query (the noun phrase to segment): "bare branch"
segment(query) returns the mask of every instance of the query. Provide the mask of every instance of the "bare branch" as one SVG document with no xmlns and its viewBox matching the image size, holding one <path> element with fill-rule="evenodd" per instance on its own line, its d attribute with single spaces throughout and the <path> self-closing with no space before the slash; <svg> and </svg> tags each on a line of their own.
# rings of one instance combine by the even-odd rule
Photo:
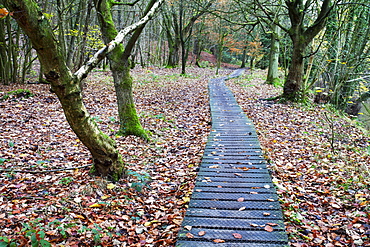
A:
<svg viewBox="0 0 370 247">
<path fill-rule="evenodd" d="M 155 3 L 149 12 L 141 19 L 137 22 L 121 30 L 114 39 L 110 42 L 104 47 L 97 52 L 95 54 L 90 60 L 77 71 L 74 74 L 78 82 L 85 78 L 92 69 L 97 66 L 98 63 L 105 58 L 107 54 L 117 47 L 120 43 L 122 43 L 125 37 L 130 33 L 134 31 L 144 25 L 152 18 L 163 2 L 165 0 L 160 0 Z"/>
<path fill-rule="evenodd" d="M 131 3 L 123 2 L 113 1 L 111 2 L 113 6 L 114 5 L 122 5 L 133 6 L 141 0 L 137 0 Z"/>
</svg>

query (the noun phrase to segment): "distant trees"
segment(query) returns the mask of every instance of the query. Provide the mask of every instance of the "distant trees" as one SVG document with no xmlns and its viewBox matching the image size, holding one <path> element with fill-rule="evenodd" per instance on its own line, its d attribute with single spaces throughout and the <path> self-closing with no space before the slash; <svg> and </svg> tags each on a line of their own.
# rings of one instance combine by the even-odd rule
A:
<svg viewBox="0 0 370 247">
<path fill-rule="evenodd" d="M 166 65 L 168 67 L 175 67 L 179 64 L 180 58 L 180 47 L 181 49 L 181 73 L 185 75 L 185 70 L 188 54 L 189 42 L 193 31 L 193 27 L 196 21 L 203 15 L 209 11 L 215 0 L 206 0 L 208 1 L 196 0 L 189 1 L 181 0 L 171 1 L 165 4 L 162 13 L 163 22 L 169 49 L 168 58 Z"/>
</svg>

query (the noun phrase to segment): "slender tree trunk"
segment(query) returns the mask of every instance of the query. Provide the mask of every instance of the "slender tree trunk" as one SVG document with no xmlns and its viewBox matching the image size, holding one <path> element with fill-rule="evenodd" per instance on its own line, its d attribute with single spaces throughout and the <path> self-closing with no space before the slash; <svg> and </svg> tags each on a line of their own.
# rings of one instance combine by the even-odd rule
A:
<svg viewBox="0 0 370 247">
<path fill-rule="evenodd" d="M 279 33 L 280 28 L 276 25 L 275 25 L 271 34 L 271 45 L 269 57 L 269 62 L 268 73 L 266 81 L 267 84 L 275 84 L 279 83 L 278 71 L 279 57 L 280 52 Z"/>
<path fill-rule="evenodd" d="M 242 59 L 242 61 L 241 68 L 245 68 L 246 63 L 247 51 L 247 47 L 245 46 L 243 50 Z"/>
<path fill-rule="evenodd" d="M 35 2 L 31 0 L 4 0 L 5 7 L 14 12 L 13 16 L 17 21 L 20 26 L 30 39 L 34 48 L 37 52 L 40 62 L 43 66 L 43 71 L 47 80 L 50 82 L 52 89 L 56 94 L 61 104 L 68 122 L 73 130 L 81 141 L 89 150 L 93 156 L 94 165 L 91 171 L 92 173 L 106 176 L 114 180 L 118 180 L 124 172 L 124 165 L 113 140 L 101 132 L 96 123 L 92 120 L 83 103 L 80 85 L 76 77 L 71 72 L 66 64 L 65 57 L 54 35 L 51 27 L 39 8 Z"/>
<path fill-rule="evenodd" d="M 4 30 L 0 33 L 0 69 L 1 67 L 0 74 L 0 83 L 5 84 L 5 85 L 9 83 L 10 77 L 10 71 L 9 66 L 11 61 L 9 58 L 7 46 L 5 32 L 6 27 L 5 24 L 5 19 L 0 19 L 0 30 Z M 5 18 L 10 18 L 9 16 Z"/>
</svg>

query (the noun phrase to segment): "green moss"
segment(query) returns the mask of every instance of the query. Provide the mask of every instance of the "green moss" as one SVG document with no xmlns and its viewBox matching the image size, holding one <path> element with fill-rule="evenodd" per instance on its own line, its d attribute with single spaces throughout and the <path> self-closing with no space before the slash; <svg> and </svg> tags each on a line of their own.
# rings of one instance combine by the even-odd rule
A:
<svg viewBox="0 0 370 247">
<path fill-rule="evenodd" d="M 125 109 L 120 113 L 120 129 L 118 133 L 119 134 L 125 136 L 132 135 L 140 137 L 146 140 L 150 139 L 149 138 L 146 132 L 142 126 L 137 115 L 136 110 L 134 104 L 129 104 L 131 105 L 126 105 Z"/>
<path fill-rule="evenodd" d="M 97 171 L 95 165 L 93 164 L 90 169 L 89 174 L 92 175 L 96 174 Z"/>
<path fill-rule="evenodd" d="M 17 90 L 6 92 L 1 99 L 2 100 L 16 99 L 29 98 L 34 96 L 34 94 L 32 94 L 30 90 L 26 89 L 17 89 Z"/>
</svg>

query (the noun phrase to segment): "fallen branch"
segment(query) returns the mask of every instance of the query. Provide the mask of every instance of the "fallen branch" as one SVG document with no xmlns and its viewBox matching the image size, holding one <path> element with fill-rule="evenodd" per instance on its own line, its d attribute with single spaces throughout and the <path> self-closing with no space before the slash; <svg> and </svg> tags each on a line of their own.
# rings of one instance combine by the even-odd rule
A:
<svg viewBox="0 0 370 247">
<path fill-rule="evenodd" d="M 69 170 L 79 169 L 91 166 L 93 164 L 88 164 L 90 165 L 87 165 L 76 167 L 63 168 L 57 169 L 48 170 L 40 171 L 21 170 L 7 169 L 0 169 L 0 173 L 7 172 L 27 173 L 35 174 L 42 173 L 44 173 L 55 172 Z"/>
</svg>

